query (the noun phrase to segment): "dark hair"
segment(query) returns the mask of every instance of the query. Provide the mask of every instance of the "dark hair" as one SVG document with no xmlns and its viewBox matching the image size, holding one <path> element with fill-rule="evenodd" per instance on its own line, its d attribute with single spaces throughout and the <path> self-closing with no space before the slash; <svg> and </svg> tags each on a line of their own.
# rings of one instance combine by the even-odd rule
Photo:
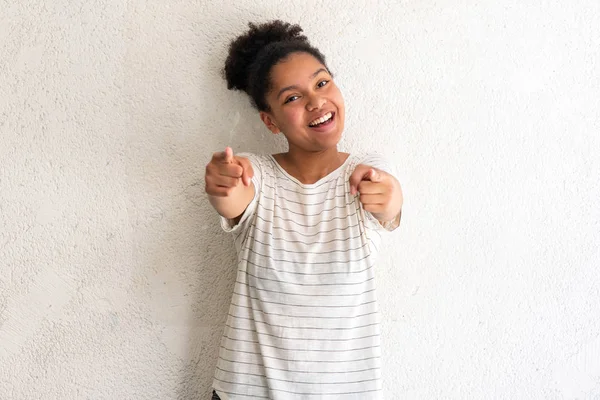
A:
<svg viewBox="0 0 600 400">
<path fill-rule="evenodd" d="M 233 40 L 229 46 L 229 53 L 225 63 L 224 72 L 228 89 L 242 90 L 250 96 L 253 106 L 260 111 L 268 111 L 269 107 L 266 101 L 266 95 L 271 88 L 270 74 L 272 67 L 288 57 L 292 53 L 304 52 L 313 56 L 327 68 L 324 55 L 316 48 L 311 45 L 305 35 L 301 35 L 302 29 L 299 25 L 293 25 L 279 20 L 275 20 L 270 22 L 257 25 L 249 22 L 249 31 Z"/>
</svg>

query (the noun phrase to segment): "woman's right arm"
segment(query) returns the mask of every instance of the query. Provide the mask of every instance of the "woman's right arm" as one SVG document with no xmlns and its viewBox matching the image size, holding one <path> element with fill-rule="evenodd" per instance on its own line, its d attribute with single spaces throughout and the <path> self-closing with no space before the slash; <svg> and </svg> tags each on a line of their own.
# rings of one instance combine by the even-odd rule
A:
<svg viewBox="0 0 600 400">
<path fill-rule="evenodd" d="M 211 160 L 206 166 L 205 181 L 206 185 L 205 190 L 208 195 L 211 204 L 221 216 L 236 221 L 240 218 L 254 197 L 255 193 L 255 189 L 252 179 L 254 174 L 251 163 L 247 158 L 234 156 L 231 148 L 227 147 L 225 151 L 214 153 Z"/>
</svg>

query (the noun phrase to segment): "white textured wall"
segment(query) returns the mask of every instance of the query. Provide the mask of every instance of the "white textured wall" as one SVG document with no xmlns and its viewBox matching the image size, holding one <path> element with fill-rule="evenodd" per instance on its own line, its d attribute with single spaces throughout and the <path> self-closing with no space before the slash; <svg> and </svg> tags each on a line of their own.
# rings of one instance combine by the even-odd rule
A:
<svg viewBox="0 0 600 400">
<path fill-rule="evenodd" d="M 303 1 L 294 6 L 272 1 L 0 0 L 0 399 L 207 399 L 234 278 L 234 253 L 203 193 L 203 172 L 210 153 L 231 145 L 237 151 L 273 152 L 283 147 L 263 128 L 244 95 L 228 92 L 220 75 L 228 41 L 243 30 L 248 20 L 263 21 L 276 17 L 301 23 L 314 43 L 325 52 L 346 98 L 348 119 L 343 148 L 350 151 L 380 150 L 395 160 L 406 197 L 402 227 L 389 241 L 379 269 L 378 287 L 383 310 L 385 341 L 385 386 L 389 399 L 600 399 L 600 3 L 596 0 L 554 1 L 421 1 L 389 2 Z"/>
</svg>

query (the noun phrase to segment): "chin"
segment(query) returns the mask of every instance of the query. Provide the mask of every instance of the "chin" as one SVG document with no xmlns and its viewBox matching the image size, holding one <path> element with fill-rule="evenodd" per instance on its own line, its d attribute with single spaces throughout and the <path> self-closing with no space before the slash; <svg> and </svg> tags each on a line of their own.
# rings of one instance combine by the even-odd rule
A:
<svg viewBox="0 0 600 400">
<path fill-rule="evenodd" d="M 320 140 L 319 143 L 320 150 L 327 150 L 339 146 L 337 145 L 341 142 L 342 136 L 341 132 L 333 134 L 331 136 L 327 138 L 323 138 L 323 140 Z"/>
</svg>

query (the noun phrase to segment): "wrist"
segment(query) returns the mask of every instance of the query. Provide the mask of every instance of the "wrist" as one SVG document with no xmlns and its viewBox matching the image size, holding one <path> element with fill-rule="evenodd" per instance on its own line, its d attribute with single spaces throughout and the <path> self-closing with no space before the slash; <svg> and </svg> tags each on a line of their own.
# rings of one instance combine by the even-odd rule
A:
<svg viewBox="0 0 600 400">
<path fill-rule="evenodd" d="M 399 210 L 388 213 L 372 214 L 383 227 L 388 230 L 393 230 L 399 226 L 401 218 L 402 210 L 401 206 Z"/>
</svg>

